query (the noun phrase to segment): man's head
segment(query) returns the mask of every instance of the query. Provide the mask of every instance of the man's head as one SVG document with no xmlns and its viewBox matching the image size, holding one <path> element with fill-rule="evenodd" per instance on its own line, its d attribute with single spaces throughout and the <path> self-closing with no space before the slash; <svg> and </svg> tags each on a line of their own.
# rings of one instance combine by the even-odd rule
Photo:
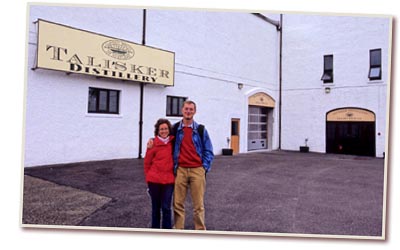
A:
<svg viewBox="0 0 400 250">
<path fill-rule="evenodd" d="M 194 116 L 196 112 L 196 106 L 195 102 L 194 102 L 190 100 L 186 100 L 183 104 L 182 109 L 183 118 L 184 120 L 189 122 L 192 121 Z"/>
</svg>

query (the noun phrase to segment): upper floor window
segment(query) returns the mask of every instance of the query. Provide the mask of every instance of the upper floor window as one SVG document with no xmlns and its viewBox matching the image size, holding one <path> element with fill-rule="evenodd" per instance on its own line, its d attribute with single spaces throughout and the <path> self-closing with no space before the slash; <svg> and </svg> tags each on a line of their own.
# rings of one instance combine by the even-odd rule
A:
<svg viewBox="0 0 400 250">
<path fill-rule="evenodd" d="M 187 97 L 169 96 L 167 96 L 167 100 L 166 113 L 167 116 L 182 116 L 182 108 L 184 101 L 188 100 L 187 99 Z"/>
<path fill-rule="evenodd" d="M 323 74 L 321 78 L 321 80 L 325 83 L 332 83 L 333 81 L 333 55 L 325 55 L 324 58 L 324 69 Z"/>
<path fill-rule="evenodd" d="M 368 76 L 370 80 L 380 80 L 381 78 L 382 73 L 381 56 L 381 49 L 372 49 L 374 50 L 370 50 L 370 65 L 369 72 Z"/>
<path fill-rule="evenodd" d="M 119 98 L 120 92 L 119 90 L 115 90 L 95 88 L 89 87 L 89 91 L 88 110 L 89 113 L 102 113 L 115 114 L 119 114 Z"/>
</svg>

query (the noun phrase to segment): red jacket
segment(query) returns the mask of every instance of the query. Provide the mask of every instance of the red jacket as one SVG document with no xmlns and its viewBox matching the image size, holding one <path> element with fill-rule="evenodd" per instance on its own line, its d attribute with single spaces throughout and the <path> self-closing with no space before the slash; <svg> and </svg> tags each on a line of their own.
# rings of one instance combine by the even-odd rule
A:
<svg viewBox="0 0 400 250">
<path fill-rule="evenodd" d="M 147 183 L 149 182 L 163 184 L 173 184 L 175 179 L 173 169 L 173 164 L 172 145 L 174 137 L 170 135 L 169 138 L 169 143 L 165 144 L 157 137 L 155 137 L 153 146 L 151 149 L 147 149 L 146 155 L 144 161 L 144 168 L 145 178 Z"/>
</svg>

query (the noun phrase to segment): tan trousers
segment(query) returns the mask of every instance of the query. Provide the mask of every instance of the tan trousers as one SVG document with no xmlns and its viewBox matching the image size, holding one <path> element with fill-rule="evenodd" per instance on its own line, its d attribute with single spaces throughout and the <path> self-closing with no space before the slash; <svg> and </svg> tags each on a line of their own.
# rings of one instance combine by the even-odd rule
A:
<svg viewBox="0 0 400 250">
<path fill-rule="evenodd" d="M 193 204 L 193 216 L 194 220 L 195 230 L 206 230 L 205 223 L 204 195 L 206 186 L 205 173 L 205 169 L 201 166 L 202 167 L 190 168 L 178 167 L 175 181 L 174 192 L 174 211 L 175 229 L 184 229 L 185 219 L 185 202 L 186 198 L 187 190 L 190 189 L 191 196 Z"/>
</svg>

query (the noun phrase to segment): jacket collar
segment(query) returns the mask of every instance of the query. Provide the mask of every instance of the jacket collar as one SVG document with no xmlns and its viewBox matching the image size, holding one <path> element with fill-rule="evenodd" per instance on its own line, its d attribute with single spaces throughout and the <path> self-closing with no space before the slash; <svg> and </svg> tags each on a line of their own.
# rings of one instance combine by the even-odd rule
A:
<svg viewBox="0 0 400 250">
<path fill-rule="evenodd" d="M 193 120 L 192 124 L 188 126 L 191 127 L 193 130 L 197 130 L 198 126 L 198 124 Z M 181 119 L 178 129 L 179 130 L 183 129 L 184 125 L 183 126 L 183 122 Z"/>
<path fill-rule="evenodd" d="M 173 135 L 169 135 L 169 140 L 167 144 L 166 144 L 159 139 L 158 136 L 153 137 L 155 138 L 154 141 L 155 145 L 166 145 L 172 142 L 175 137 Z"/>
</svg>

